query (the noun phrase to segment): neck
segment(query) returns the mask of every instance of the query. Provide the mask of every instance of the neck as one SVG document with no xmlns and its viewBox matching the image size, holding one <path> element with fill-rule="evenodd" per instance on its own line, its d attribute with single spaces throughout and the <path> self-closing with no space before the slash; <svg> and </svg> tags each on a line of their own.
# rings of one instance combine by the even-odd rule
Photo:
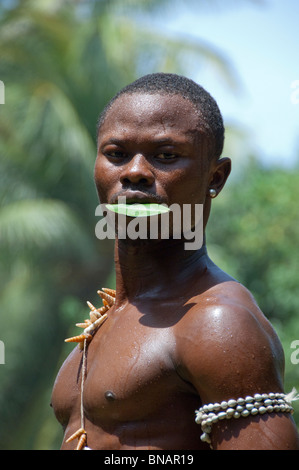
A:
<svg viewBox="0 0 299 470">
<path fill-rule="evenodd" d="M 186 250 L 181 240 L 159 240 L 142 242 L 133 244 L 125 240 L 116 239 L 115 250 L 116 288 L 117 295 L 116 302 L 119 306 L 136 299 L 140 298 L 149 300 L 159 298 L 164 300 L 176 297 L 180 294 L 180 290 L 184 293 L 184 288 L 191 280 L 195 274 L 201 274 L 205 271 L 207 264 L 207 255 L 205 243 L 197 250 Z"/>
</svg>

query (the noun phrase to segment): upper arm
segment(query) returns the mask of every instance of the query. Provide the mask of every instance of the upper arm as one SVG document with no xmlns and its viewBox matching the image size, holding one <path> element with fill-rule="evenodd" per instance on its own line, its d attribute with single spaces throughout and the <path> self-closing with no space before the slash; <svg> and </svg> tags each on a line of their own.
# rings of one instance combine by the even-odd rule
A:
<svg viewBox="0 0 299 470">
<path fill-rule="evenodd" d="M 225 301 L 220 305 L 213 305 L 204 310 L 192 313 L 190 327 L 182 329 L 179 345 L 185 344 L 180 352 L 183 373 L 185 377 L 198 391 L 202 404 L 219 403 L 224 400 L 241 398 L 258 393 L 283 392 L 283 355 L 280 343 L 270 324 L 253 303 L 244 304 L 237 301 Z M 238 419 L 225 419 L 212 426 L 211 437 L 214 449 L 270 449 L 299 448 L 298 438 L 295 425 L 289 413 L 272 413 L 272 414 L 252 416 Z"/>
<path fill-rule="evenodd" d="M 298 433 L 294 421 L 289 413 L 276 413 L 253 416 L 244 418 L 224 420 L 216 424 L 212 430 L 211 434 L 212 448 L 215 450 L 299 450 L 299 442 Z"/>
</svg>

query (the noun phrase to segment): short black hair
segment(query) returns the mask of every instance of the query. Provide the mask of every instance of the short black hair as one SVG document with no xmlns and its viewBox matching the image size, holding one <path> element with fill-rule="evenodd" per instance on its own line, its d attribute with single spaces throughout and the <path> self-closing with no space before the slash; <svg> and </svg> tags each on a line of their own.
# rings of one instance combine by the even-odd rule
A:
<svg viewBox="0 0 299 470">
<path fill-rule="evenodd" d="M 200 117 L 200 129 L 210 137 L 209 142 L 209 157 L 218 159 L 223 151 L 224 139 L 224 126 L 222 116 L 216 101 L 204 88 L 187 77 L 171 73 L 153 73 L 141 77 L 123 88 L 110 100 L 100 115 L 97 124 L 97 136 L 108 112 L 114 102 L 121 96 L 125 94 L 143 93 L 150 94 L 167 94 L 180 95 L 184 98 L 189 100 L 194 106 Z"/>
</svg>

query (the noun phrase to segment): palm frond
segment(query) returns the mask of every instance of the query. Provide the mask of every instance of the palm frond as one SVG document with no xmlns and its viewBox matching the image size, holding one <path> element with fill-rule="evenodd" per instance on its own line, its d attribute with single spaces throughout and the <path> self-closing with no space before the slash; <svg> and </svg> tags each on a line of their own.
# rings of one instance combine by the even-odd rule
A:
<svg viewBox="0 0 299 470">
<path fill-rule="evenodd" d="M 30 199 L 21 201 L 15 201 L 1 208 L 0 213 L 0 242 L 1 250 L 8 250 L 18 255 L 23 251 L 42 250 L 53 250 L 53 255 L 56 249 L 63 249 L 67 252 L 73 252 L 76 256 L 83 253 L 86 255 L 90 244 L 90 240 L 76 215 L 70 209 L 66 204 L 59 200 L 41 199 Z"/>
</svg>

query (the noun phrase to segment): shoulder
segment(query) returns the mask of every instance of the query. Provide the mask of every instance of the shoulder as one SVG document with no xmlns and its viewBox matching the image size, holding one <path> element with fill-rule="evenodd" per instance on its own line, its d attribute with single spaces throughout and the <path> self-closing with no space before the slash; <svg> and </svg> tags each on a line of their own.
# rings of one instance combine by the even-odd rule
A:
<svg viewBox="0 0 299 470">
<path fill-rule="evenodd" d="M 177 352 L 180 369 L 184 378 L 192 383 L 197 390 L 203 401 L 210 402 L 261 392 L 265 393 L 282 390 L 282 378 L 284 358 L 280 342 L 273 328 L 259 308 L 250 292 L 243 286 L 235 281 L 227 281 L 212 287 L 202 294 L 189 300 L 190 308 L 181 321 L 176 331 Z"/>
</svg>

